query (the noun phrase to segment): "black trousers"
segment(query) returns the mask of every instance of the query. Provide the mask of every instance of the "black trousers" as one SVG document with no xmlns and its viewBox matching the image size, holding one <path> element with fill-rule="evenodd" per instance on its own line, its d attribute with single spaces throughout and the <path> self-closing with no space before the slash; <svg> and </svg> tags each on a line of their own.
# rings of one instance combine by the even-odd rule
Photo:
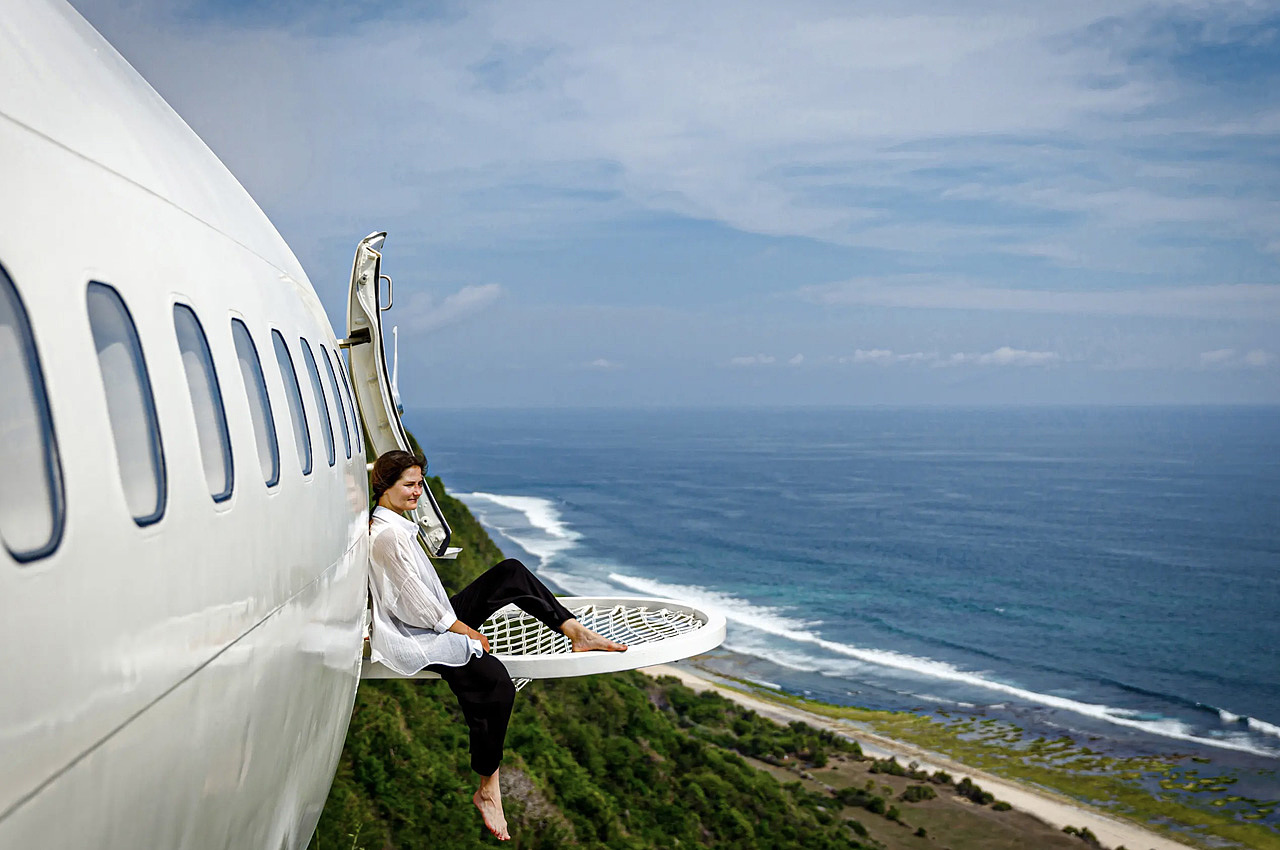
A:
<svg viewBox="0 0 1280 850">
<path fill-rule="evenodd" d="M 473 770 L 485 777 L 493 774 L 501 763 L 506 732 L 515 696 L 515 688 L 507 671 L 498 659 L 487 653 L 459 667 L 431 664 L 427 669 L 439 674 L 456 696 L 469 729 L 471 762 Z M 459 620 L 477 630 L 494 612 L 512 602 L 556 632 L 572 615 L 519 560 L 507 559 L 489 569 L 450 600 Z"/>
</svg>

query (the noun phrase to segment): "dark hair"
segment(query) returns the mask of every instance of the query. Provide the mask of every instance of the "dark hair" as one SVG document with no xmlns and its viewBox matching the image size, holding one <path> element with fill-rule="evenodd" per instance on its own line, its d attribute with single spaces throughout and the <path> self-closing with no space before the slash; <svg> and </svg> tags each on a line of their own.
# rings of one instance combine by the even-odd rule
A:
<svg viewBox="0 0 1280 850">
<path fill-rule="evenodd" d="M 416 466 L 421 468 L 425 477 L 427 466 L 426 459 L 411 452 L 392 450 L 381 455 L 374 463 L 371 478 L 371 488 L 375 505 L 388 489 L 393 486 L 406 469 Z"/>
</svg>

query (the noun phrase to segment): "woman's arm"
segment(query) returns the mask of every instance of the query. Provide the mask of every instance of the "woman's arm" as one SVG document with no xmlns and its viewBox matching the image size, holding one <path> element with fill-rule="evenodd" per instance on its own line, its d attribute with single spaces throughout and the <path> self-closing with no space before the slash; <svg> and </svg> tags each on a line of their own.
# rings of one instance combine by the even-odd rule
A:
<svg viewBox="0 0 1280 850">
<path fill-rule="evenodd" d="M 490 644 L 488 638 L 480 632 L 472 628 L 460 620 L 456 620 L 453 625 L 449 628 L 449 631 L 467 636 L 478 641 L 486 653 L 490 652 Z"/>
</svg>

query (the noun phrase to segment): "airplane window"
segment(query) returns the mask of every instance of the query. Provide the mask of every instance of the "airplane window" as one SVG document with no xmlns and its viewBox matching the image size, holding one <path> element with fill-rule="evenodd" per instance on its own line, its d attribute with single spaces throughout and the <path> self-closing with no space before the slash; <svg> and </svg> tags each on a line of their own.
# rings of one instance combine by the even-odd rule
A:
<svg viewBox="0 0 1280 850">
<path fill-rule="evenodd" d="M 239 319 L 233 318 L 231 325 L 241 373 L 248 400 L 254 429 L 257 452 L 264 481 L 268 487 L 275 486 L 279 480 L 279 452 L 272 409 L 256 347 L 246 325 Z"/>
<path fill-rule="evenodd" d="M 272 334 L 274 349 L 288 398 L 297 452 L 303 475 L 309 475 L 312 470 L 312 453 L 310 440 L 309 427 L 306 421 L 299 383 L 287 345 L 279 331 L 273 329 Z"/>
<path fill-rule="evenodd" d="M 4 269 L 0 266 L 0 468 L 5 472 L 0 478 L 0 536 L 11 555 L 18 561 L 29 561 L 46 556 L 56 550 L 63 528 L 64 508 L 61 466 L 37 350 L 24 307 L 13 284 Z"/>
<path fill-rule="evenodd" d="M 194 311 L 188 305 L 176 304 L 174 308 L 175 331 L 192 403 L 204 472 L 214 502 L 223 502 L 231 496 L 233 484 L 232 454 L 224 406 L 210 349 L 201 325 Z"/>
<path fill-rule="evenodd" d="M 358 453 L 362 450 L 363 444 L 360 429 L 360 420 L 355 408 L 344 362 L 336 351 L 334 355 L 338 365 L 337 371 L 341 378 L 347 406 L 351 416 L 352 433 L 356 445 L 354 450 Z"/>
<path fill-rule="evenodd" d="M 351 439 L 349 431 L 349 426 L 346 416 L 346 412 L 328 351 L 322 344 L 320 347 L 322 358 L 325 362 L 331 393 L 337 412 L 337 417 L 341 425 L 341 431 L 344 441 L 346 456 L 350 460 L 351 454 Z"/>
<path fill-rule="evenodd" d="M 141 526 L 156 522 L 163 516 L 166 495 L 165 468 L 158 422 L 149 378 L 141 345 L 132 317 L 118 292 L 113 287 L 97 282 L 89 282 L 87 296 L 88 315 L 97 352 L 126 503 L 136 523 Z"/>
<path fill-rule="evenodd" d="M 332 467 L 335 463 L 336 457 L 334 438 L 329 412 L 319 374 L 312 350 L 306 339 L 300 337 L 300 345 L 309 376 L 313 394 L 316 400 L 316 406 L 327 451 L 328 464 Z"/>
</svg>

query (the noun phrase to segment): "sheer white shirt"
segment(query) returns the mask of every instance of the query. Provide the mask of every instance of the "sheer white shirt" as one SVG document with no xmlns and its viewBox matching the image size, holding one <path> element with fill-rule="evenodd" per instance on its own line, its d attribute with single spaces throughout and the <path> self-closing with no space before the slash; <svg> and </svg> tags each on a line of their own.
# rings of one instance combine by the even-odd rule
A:
<svg viewBox="0 0 1280 850">
<path fill-rule="evenodd" d="M 457 619 L 440 579 L 419 542 L 416 525 L 397 512 L 378 506 L 373 511 L 371 525 L 369 587 L 373 603 L 373 618 L 370 642 L 372 659 L 404 675 L 412 675 L 430 664 L 460 666 L 484 652 L 480 643 L 472 638 L 448 631 Z"/>
</svg>

